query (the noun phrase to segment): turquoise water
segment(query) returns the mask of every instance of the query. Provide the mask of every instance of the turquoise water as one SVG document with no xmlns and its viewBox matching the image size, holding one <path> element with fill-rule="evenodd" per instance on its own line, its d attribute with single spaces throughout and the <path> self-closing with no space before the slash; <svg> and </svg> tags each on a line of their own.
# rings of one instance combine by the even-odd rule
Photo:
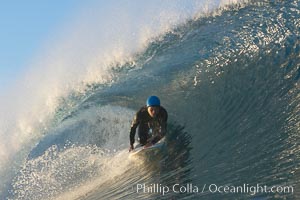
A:
<svg viewBox="0 0 300 200">
<path fill-rule="evenodd" d="M 149 44 L 145 51 L 135 55 L 134 61 L 116 66 L 113 71 L 116 78 L 112 84 L 91 84 L 84 94 L 73 94 L 63 100 L 53 120 L 53 126 L 29 153 L 26 161 L 20 168 L 12 180 L 6 198 L 13 199 L 247 199 L 300 199 L 300 150 L 299 146 L 300 114 L 299 77 L 300 49 L 299 36 L 300 18 L 299 1 L 258 1 L 242 6 L 233 6 L 217 13 L 191 20 L 174 28 Z M 158 154 L 150 155 L 146 158 L 128 159 L 129 128 L 131 120 L 136 110 L 143 105 L 146 97 L 153 94 L 159 96 L 163 105 L 169 112 L 169 128 L 166 141 L 168 147 Z M 265 187 L 267 191 L 254 191 L 257 185 Z M 139 189 L 144 183 L 148 190 Z M 289 191 L 283 191 L 284 187 L 289 187 Z M 224 187 L 228 187 L 229 192 L 225 192 Z M 281 191 L 273 191 L 275 186 Z M 69 108 L 70 102 L 76 105 Z M 235 192 L 239 186 L 242 191 Z"/>
</svg>

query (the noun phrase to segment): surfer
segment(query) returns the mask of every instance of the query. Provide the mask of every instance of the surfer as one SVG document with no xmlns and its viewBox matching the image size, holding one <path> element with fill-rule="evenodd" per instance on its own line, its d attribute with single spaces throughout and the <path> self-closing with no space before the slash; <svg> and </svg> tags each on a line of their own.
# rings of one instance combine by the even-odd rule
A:
<svg viewBox="0 0 300 200">
<path fill-rule="evenodd" d="M 168 115 L 166 110 L 160 104 L 160 99 L 156 96 L 151 96 L 146 100 L 146 105 L 141 108 L 136 114 L 131 125 L 130 136 L 130 146 L 129 151 L 134 149 L 133 143 L 134 145 L 135 139 L 136 130 L 138 127 L 138 135 L 140 144 L 147 147 L 152 145 L 156 143 L 165 136 L 167 127 L 167 121 Z"/>
</svg>

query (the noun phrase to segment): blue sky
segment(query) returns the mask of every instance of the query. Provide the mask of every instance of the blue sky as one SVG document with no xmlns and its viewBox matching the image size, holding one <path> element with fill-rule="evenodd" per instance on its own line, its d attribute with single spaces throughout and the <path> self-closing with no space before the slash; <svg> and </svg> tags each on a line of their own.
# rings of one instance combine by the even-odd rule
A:
<svg viewBox="0 0 300 200">
<path fill-rule="evenodd" d="M 2 0 L 0 3 L 0 80 L 0 91 L 8 87 L 15 79 L 17 74 L 19 74 L 26 69 L 30 61 L 41 47 L 51 35 L 57 33 L 59 28 L 69 20 L 81 6 L 82 7 L 88 1 L 74 0 L 28 0 L 24 1 L 10 0 Z"/>
</svg>

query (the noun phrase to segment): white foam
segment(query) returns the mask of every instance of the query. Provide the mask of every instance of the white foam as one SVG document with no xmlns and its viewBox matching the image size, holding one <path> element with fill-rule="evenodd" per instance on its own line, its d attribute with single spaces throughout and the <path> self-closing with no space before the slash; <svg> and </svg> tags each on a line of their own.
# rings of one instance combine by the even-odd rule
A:
<svg viewBox="0 0 300 200">
<path fill-rule="evenodd" d="M 0 99 L 0 111 L 6 115 L 0 116 L 0 175 L 1 179 L 0 194 L 5 190 L 5 182 L 9 181 L 6 168 L 11 165 L 17 153 L 21 151 L 26 155 L 26 151 L 30 150 L 30 146 L 42 137 L 42 130 L 47 129 L 48 121 L 53 115 L 57 107 L 59 98 L 67 96 L 69 91 L 82 91 L 85 84 L 90 83 L 108 83 L 115 77 L 111 70 L 115 63 L 123 63 L 133 59 L 135 54 L 145 49 L 151 40 L 165 33 L 177 25 L 200 14 L 206 13 L 221 6 L 237 2 L 237 0 L 205 0 L 201 1 L 197 0 L 147 1 L 110 1 L 109 3 L 99 2 L 87 6 L 70 22 L 66 22 L 66 26 L 60 30 L 58 36 L 49 39 L 41 52 L 36 57 L 21 78 L 5 97 Z M 22 156 L 17 159 L 22 162 Z"/>
</svg>

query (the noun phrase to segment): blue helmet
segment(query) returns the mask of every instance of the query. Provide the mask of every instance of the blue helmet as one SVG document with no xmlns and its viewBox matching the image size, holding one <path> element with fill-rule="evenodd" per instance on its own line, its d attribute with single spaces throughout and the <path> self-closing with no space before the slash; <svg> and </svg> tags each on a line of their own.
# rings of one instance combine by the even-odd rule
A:
<svg viewBox="0 0 300 200">
<path fill-rule="evenodd" d="M 160 106 L 160 99 L 156 96 L 152 96 L 148 97 L 148 98 L 146 103 L 147 107 L 152 106 Z"/>
</svg>

